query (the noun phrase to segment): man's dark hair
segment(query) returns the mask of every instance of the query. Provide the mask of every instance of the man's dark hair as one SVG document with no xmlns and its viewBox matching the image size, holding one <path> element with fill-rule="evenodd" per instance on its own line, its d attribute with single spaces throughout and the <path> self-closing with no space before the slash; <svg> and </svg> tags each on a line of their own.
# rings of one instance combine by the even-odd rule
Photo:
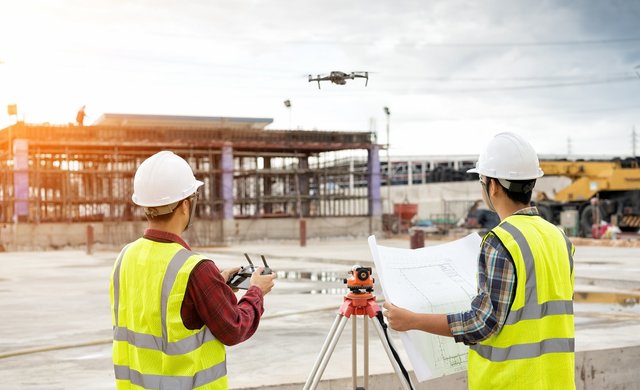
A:
<svg viewBox="0 0 640 390">
<path fill-rule="evenodd" d="M 506 194 L 509 199 L 517 203 L 529 205 L 532 197 L 532 190 L 536 180 L 509 180 L 510 183 L 513 183 L 513 187 L 522 188 L 530 187 L 531 189 L 525 192 L 521 192 L 510 190 L 503 186 L 497 179 L 493 178 L 487 178 L 490 180 L 494 181 L 494 183 L 500 185 Z"/>
<path fill-rule="evenodd" d="M 176 211 L 182 204 L 186 199 L 182 199 L 176 206 L 172 211 L 166 214 L 151 216 L 153 215 L 145 214 L 145 215 L 148 221 L 161 222 L 165 222 L 169 221 L 176 212 Z"/>
</svg>

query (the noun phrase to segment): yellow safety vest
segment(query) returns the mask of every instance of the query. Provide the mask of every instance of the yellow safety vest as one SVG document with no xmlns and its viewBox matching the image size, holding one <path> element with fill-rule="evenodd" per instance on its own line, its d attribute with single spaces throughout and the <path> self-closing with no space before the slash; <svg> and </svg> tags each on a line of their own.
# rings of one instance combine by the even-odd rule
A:
<svg viewBox="0 0 640 390">
<path fill-rule="evenodd" d="M 169 389 L 173 390 L 210 389 L 228 389 L 225 346 L 214 337 L 206 326 L 196 330 L 187 329 L 183 324 L 180 312 L 191 271 L 204 257 L 185 249 L 178 243 L 161 243 L 142 238 L 124 248 L 115 263 L 111 279 L 110 294 L 114 336 L 113 349 L 113 359 L 117 389 Z"/>
<path fill-rule="evenodd" d="M 524 215 L 511 215 L 492 231 L 504 245 L 514 260 L 517 279 L 515 296 L 504 325 L 497 334 L 477 344 L 470 346 L 468 364 L 469 389 L 533 389 L 537 390 L 552 389 L 575 389 L 575 376 L 573 294 L 574 288 L 573 259 L 574 247 L 565 235 L 555 226 L 538 216 Z"/>
</svg>

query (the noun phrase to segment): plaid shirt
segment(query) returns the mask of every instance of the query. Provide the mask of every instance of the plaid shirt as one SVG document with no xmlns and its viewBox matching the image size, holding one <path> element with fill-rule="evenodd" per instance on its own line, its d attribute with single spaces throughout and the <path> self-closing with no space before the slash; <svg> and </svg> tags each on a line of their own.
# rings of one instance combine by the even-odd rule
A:
<svg viewBox="0 0 640 390">
<path fill-rule="evenodd" d="M 263 304 L 263 296 L 261 290 L 255 286 L 250 287 L 239 302 L 232 290 L 226 283 L 215 263 L 209 260 L 203 260 L 193 268 L 190 276 L 181 309 L 181 316 L 186 329 L 199 329 L 205 325 L 219 341 L 228 346 L 234 345 L 244 341 L 253 335 L 257 329 L 260 318 L 264 311 Z M 171 242 L 178 243 L 187 249 L 191 250 L 188 244 L 180 237 L 172 233 L 151 229 L 145 229 L 144 238 L 159 242 Z"/>
<path fill-rule="evenodd" d="M 514 298 L 517 279 L 515 271 L 515 265 L 511 256 L 502 243 L 493 233 L 489 232 L 484 239 L 478 261 L 478 293 L 471 303 L 470 311 L 449 314 L 447 317 L 450 329 L 456 342 L 462 342 L 467 345 L 475 344 L 486 339 L 499 332 L 504 324 Z M 513 214 L 536 216 L 540 214 L 535 207 L 528 207 L 517 211 Z"/>
</svg>

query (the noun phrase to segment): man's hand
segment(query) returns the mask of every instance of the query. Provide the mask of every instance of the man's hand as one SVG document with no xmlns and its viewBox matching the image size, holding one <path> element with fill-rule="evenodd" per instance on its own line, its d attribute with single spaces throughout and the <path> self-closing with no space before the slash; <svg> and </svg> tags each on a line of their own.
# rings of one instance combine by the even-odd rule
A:
<svg viewBox="0 0 640 390">
<path fill-rule="evenodd" d="M 262 294 L 265 295 L 270 292 L 274 285 L 274 280 L 277 274 L 273 273 L 266 275 L 261 275 L 261 274 L 265 267 L 259 267 L 252 275 L 250 281 L 250 286 L 256 286 L 262 290 Z"/>
<path fill-rule="evenodd" d="M 400 308 L 390 303 L 386 302 L 383 305 L 384 310 L 382 314 L 386 317 L 390 327 L 394 330 L 399 331 L 405 331 L 415 329 L 415 321 L 416 313 L 413 312 L 406 309 Z"/>
<path fill-rule="evenodd" d="M 442 336 L 452 337 L 452 333 L 449 327 L 447 316 L 446 314 L 422 313 L 416 313 L 406 309 L 400 308 L 386 301 L 383 306 L 384 308 L 383 315 L 386 316 L 390 327 L 396 331 L 419 330 Z"/>
<path fill-rule="evenodd" d="M 241 267 L 233 267 L 235 268 L 226 269 L 221 271 L 221 274 L 225 281 L 226 282 L 228 283 L 230 279 L 233 275 L 241 270 Z M 234 293 L 240 291 L 238 290 L 240 289 L 231 287 L 231 288 Z"/>
<path fill-rule="evenodd" d="M 231 276 L 240 271 L 241 267 L 234 267 L 232 268 L 226 269 L 221 271 L 221 274 L 226 283 L 227 282 L 228 282 Z"/>
</svg>

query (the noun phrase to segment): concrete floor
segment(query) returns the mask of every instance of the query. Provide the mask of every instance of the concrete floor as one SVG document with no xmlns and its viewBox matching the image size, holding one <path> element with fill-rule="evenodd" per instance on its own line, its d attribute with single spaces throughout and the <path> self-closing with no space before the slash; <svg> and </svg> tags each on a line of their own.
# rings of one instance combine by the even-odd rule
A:
<svg viewBox="0 0 640 390">
<path fill-rule="evenodd" d="M 114 387 L 111 359 L 111 324 L 108 293 L 109 277 L 116 253 L 104 251 L 89 255 L 77 250 L 69 251 L 0 253 L 0 389 L 110 389 Z M 299 388 L 306 379 L 346 292 L 340 279 L 345 276 L 352 264 L 371 264 L 366 238 L 349 240 L 311 241 L 303 248 L 292 242 L 253 243 L 221 248 L 203 248 L 200 252 L 209 254 L 221 268 L 244 264 L 242 253 L 264 254 L 273 269 L 280 272 L 276 287 L 266 298 L 266 312 L 256 336 L 246 342 L 228 349 L 228 366 L 231 389 L 257 388 L 288 389 Z M 592 371 L 577 370 L 578 388 L 600 388 L 597 383 L 638 382 L 639 378 L 627 378 L 628 372 L 618 374 L 621 364 L 618 360 L 636 359 L 640 352 L 640 309 L 640 248 L 578 246 L 575 257 L 578 298 L 586 302 L 576 304 L 576 346 L 585 365 L 588 359 Z M 347 388 L 351 380 L 351 339 L 348 325 L 324 374 L 320 388 Z M 370 328 L 370 389 L 390 388 L 393 371 L 376 333 Z M 465 375 L 461 374 L 422 383 L 417 388 L 466 389 Z M 409 247 L 408 238 L 378 240 L 383 246 Z M 399 341 L 394 335 L 394 340 L 406 365 L 411 367 Z M 605 299 L 617 299 L 625 305 L 596 303 Z M 586 354 L 604 350 L 599 358 Z M 360 334 L 362 322 L 358 321 Z"/>
</svg>

